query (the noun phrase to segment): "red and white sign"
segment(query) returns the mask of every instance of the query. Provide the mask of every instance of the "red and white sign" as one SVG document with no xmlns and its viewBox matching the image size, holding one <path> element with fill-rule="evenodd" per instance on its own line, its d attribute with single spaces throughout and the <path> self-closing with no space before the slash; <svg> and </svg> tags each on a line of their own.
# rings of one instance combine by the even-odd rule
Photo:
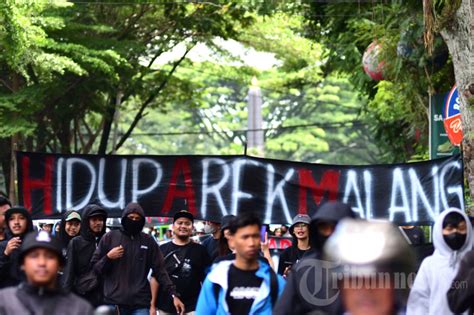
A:
<svg viewBox="0 0 474 315">
<path fill-rule="evenodd" d="M 461 117 L 460 108 L 460 100 L 458 91 L 455 85 L 451 90 L 446 98 L 445 107 L 443 111 L 444 126 L 449 139 L 453 145 L 459 146 L 462 141 L 463 137 Z"/>
</svg>

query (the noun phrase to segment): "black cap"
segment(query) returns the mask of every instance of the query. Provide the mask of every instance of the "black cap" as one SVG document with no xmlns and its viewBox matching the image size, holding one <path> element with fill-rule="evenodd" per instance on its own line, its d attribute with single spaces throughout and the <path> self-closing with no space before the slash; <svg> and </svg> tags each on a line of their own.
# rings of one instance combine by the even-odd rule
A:
<svg viewBox="0 0 474 315">
<path fill-rule="evenodd" d="M 23 215 L 28 218 L 30 218 L 30 214 L 28 210 L 25 208 L 21 206 L 16 206 L 12 207 L 5 212 L 5 218 L 6 222 L 8 222 L 11 216 L 15 213 L 19 213 Z"/>
<path fill-rule="evenodd" d="M 103 219 L 107 219 L 108 215 L 107 214 L 107 210 L 100 205 L 94 204 L 88 204 L 84 209 L 82 213 L 85 217 L 83 218 L 86 219 L 96 216 L 101 216 L 105 218 Z"/>
<path fill-rule="evenodd" d="M 37 232 L 32 232 L 27 234 L 21 245 L 20 250 L 20 254 L 19 258 L 21 263 L 23 263 L 24 256 L 30 251 L 37 248 L 44 248 L 53 251 L 58 257 L 60 261 L 61 265 L 63 265 L 65 261 L 62 252 L 62 246 L 60 241 L 56 238 L 45 231 L 41 231 Z"/>
<path fill-rule="evenodd" d="M 173 222 L 180 218 L 186 218 L 190 220 L 192 222 L 194 222 L 194 217 L 189 211 L 185 210 L 181 210 L 181 211 L 176 212 L 173 217 Z"/>
<path fill-rule="evenodd" d="M 221 224 L 221 230 L 223 231 L 225 229 L 229 228 L 229 226 L 232 220 L 236 218 L 236 216 L 234 215 L 226 215 L 222 217 Z"/>
</svg>

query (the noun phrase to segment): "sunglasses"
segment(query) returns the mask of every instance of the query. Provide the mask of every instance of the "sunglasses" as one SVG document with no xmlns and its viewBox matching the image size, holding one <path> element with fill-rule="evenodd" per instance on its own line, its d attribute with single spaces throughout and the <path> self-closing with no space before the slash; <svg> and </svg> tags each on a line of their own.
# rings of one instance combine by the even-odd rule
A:
<svg viewBox="0 0 474 315">
<path fill-rule="evenodd" d="M 297 223 L 299 224 L 295 224 L 294 227 L 295 228 L 303 228 L 308 226 L 308 224 L 304 223 Z"/>
</svg>

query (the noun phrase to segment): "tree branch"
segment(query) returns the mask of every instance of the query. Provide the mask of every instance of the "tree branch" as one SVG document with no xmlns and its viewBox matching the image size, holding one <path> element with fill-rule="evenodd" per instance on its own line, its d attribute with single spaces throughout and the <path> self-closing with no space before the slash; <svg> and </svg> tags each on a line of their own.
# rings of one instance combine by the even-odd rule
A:
<svg viewBox="0 0 474 315">
<path fill-rule="evenodd" d="M 83 122 L 88 130 L 90 131 L 90 137 L 87 144 L 86 145 L 83 150 L 83 153 L 87 154 L 88 153 L 89 153 L 92 146 L 99 134 L 103 127 L 104 123 L 104 119 L 103 117 L 99 127 L 94 134 L 90 128 L 85 121 L 84 117 L 83 119 Z"/>
<path fill-rule="evenodd" d="M 134 12 L 130 18 L 130 21 L 123 31 L 122 32 L 117 38 L 118 41 L 125 39 L 129 32 L 133 30 L 133 25 L 138 22 L 139 19 L 148 11 L 149 7 L 148 5 L 141 5 L 140 7 L 140 11 L 134 18 L 135 13 Z"/>
<path fill-rule="evenodd" d="M 80 131 L 80 127 L 78 122 L 76 118 L 74 121 L 75 132 L 77 137 L 78 137 L 81 144 L 81 148 L 83 149 L 84 148 L 86 144 L 81 132 Z M 77 150 L 80 151 L 75 153 L 80 153 L 81 150 Z"/>
<path fill-rule="evenodd" d="M 159 94 L 160 94 L 167 84 L 169 80 L 183 60 L 185 59 L 187 55 L 195 45 L 195 44 L 186 50 L 182 57 L 177 61 L 174 64 L 172 68 L 168 73 L 168 74 L 156 90 L 152 92 L 150 96 L 145 100 L 141 106 L 130 126 L 126 132 L 121 138 L 117 144 L 115 148 L 116 152 L 120 148 L 132 133 L 134 129 L 143 116 L 145 110 Z"/>
<path fill-rule="evenodd" d="M 1 83 L 9 90 L 13 93 L 15 92 L 13 88 L 9 85 L 8 86 L 7 82 L 0 78 L 0 83 Z"/>
<path fill-rule="evenodd" d="M 223 133 L 219 130 L 216 129 L 210 118 L 206 115 L 204 111 L 203 112 L 197 111 L 198 116 L 205 125 L 207 125 L 204 120 L 204 118 L 207 119 L 208 122 L 210 122 L 209 125 L 210 125 L 213 132 L 225 142 L 233 140 L 229 138 L 228 138 L 227 134 Z"/>
</svg>

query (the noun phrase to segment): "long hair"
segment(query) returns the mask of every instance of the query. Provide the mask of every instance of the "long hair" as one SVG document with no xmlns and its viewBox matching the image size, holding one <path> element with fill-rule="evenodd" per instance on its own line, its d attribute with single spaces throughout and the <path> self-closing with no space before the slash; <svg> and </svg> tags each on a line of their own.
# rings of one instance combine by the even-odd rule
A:
<svg viewBox="0 0 474 315">
<path fill-rule="evenodd" d="M 221 230 L 221 235 L 218 241 L 218 257 L 226 256 L 232 252 L 229 247 L 227 238 L 224 235 L 224 230 Z"/>
</svg>

